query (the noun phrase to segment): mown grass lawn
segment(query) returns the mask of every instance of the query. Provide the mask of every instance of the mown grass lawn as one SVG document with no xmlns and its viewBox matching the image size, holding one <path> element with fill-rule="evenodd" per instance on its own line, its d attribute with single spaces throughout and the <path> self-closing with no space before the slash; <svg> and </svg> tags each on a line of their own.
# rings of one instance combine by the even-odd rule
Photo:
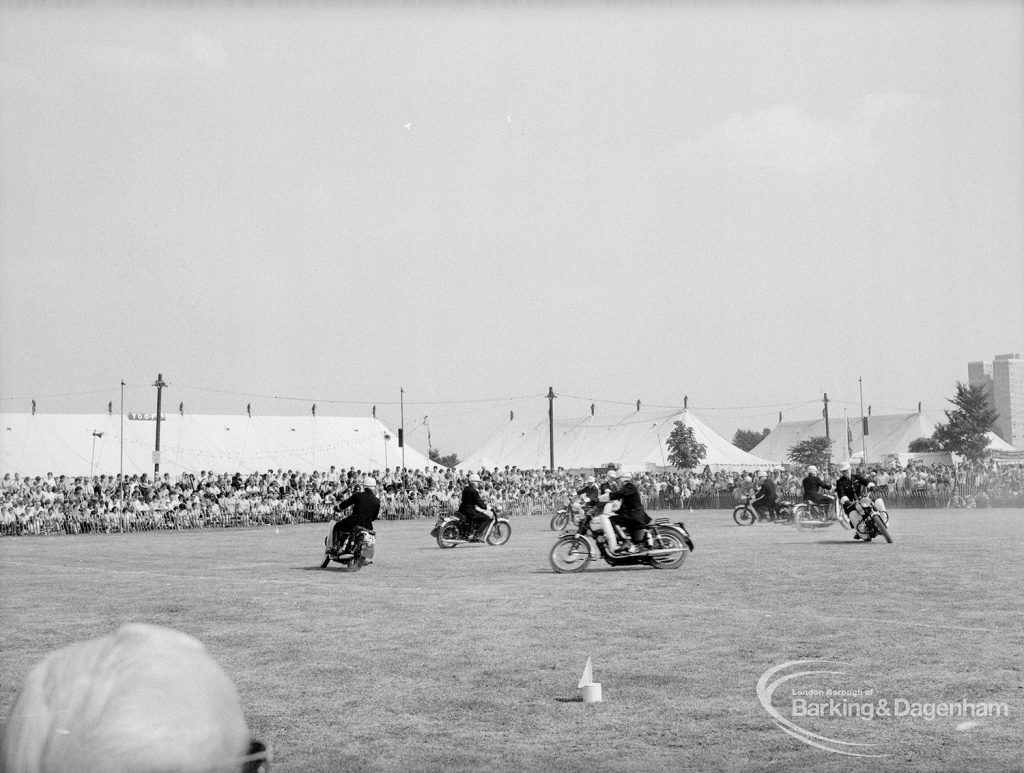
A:
<svg viewBox="0 0 1024 773">
<path fill-rule="evenodd" d="M 274 746 L 274 771 L 440 771 L 913 770 L 1021 770 L 1024 736 L 1024 513 L 1018 510 L 893 512 L 894 545 L 854 543 L 839 526 L 807 535 L 779 525 L 735 526 L 728 511 L 683 513 L 697 548 L 680 570 L 614 569 L 596 563 L 579 576 L 552 573 L 546 557 L 556 537 L 542 517 L 515 520 L 511 542 L 499 548 L 470 545 L 441 551 L 429 536 L 429 522 L 383 522 L 378 527 L 378 560 L 358 574 L 319 566 L 325 526 L 0 539 L 0 711 L 6 717 L 26 670 L 49 649 L 105 633 L 130 620 L 174 626 L 201 639 L 237 683 L 253 732 Z M 757 699 L 756 684 L 766 669 L 797 659 L 843 661 L 847 674 L 834 680 L 888 698 L 921 702 L 992 701 L 1008 704 L 1009 716 L 983 719 L 969 730 L 956 730 L 963 718 L 809 719 L 806 727 L 827 737 L 866 742 L 882 757 L 855 758 L 813 748 L 780 731 Z M 588 655 L 605 696 L 602 704 L 579 703 L 577 683 Z M 773 705 L 788 713 L 789 700 L 780 690 Z"/>
</svg>

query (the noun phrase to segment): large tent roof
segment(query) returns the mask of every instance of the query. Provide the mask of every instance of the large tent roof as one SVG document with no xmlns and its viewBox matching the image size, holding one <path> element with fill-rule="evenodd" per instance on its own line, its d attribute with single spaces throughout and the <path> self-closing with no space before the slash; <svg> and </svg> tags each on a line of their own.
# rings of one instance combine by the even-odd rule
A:
<svg viewBox="0 0 1024 773">
<path fill-rule="evenodd" d="M 868 417 L 868 434 L 863 436 L 861 418 L 831 419 L 829 427 L 834 459 L 844 461 L 863 454 L 868 462 L 883 462 L 888 457 L 908 453 L 909 444 L 915 439 L 931 437 L 937 424 L 945 417 L 928 411 L 900 414 L 876 415 Z M 781 422 L 750 452 L 775 462 L 787 462 L 790 447 L 810 438 L 826 436 L 824 418 L 814 420 Z M 1009 445 L 990 432 L 990 450 L 1005 450 Z"/>
<path fill-rule="evenodd" d="M 770 462 L 741 450 L 716 433 L 692 412 L 644 409 L 614 416 L 591 416 L 554 420 L 554 433 L 549 433 L 549 420 L 508 420 L 477 450 L 460 463 L 459 468 L 466 470 L 512 466 L 522 469 L 539 469 L 550 465 L 551 434 L 553 434 L 555 466 L 570 469 L 596 468 L 611 464 L 633 469 L 670 468 L 667 440 L 677 420 L 692 428 L 696 439 L 706 447 L 706 456 L 702 463 L 714 469 L 756 469 L 771 466 Z"/>
<path fill-rule="evenodd" d="M 296 416 L 233 416 L 171 413 L 161 420 L 160 472 L 175 475 L 186 472 L 256 472 L 281 469 L 308 472 L 335 466 L 342 470 L 351 467 L 364 472 L 402 465 L 403 449 L 398 447 L 397 434 L 375 418 Z M 51 472 L 64 475 L 115 474 L 121 471 L 122 417 L 116 414 L 11 414 L 0 414 L 0 472 L 35 476 Z M 123 469 L 126 475 L 153 472 L 156 422 L 150 414 L 127 414 L 123 421 Z M 404 458 L 406 468 L 420 469 L 434 464 L 425 456 L 406 444 Z"/>
</svg>

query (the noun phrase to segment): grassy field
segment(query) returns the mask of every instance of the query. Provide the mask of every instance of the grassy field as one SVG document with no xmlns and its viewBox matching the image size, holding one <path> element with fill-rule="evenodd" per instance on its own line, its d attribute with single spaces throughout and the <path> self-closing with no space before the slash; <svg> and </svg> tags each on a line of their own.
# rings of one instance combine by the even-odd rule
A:
<svg viewBox="0 0 1024 773">
<path fill-rule="evenodd" d="M 236 682 L 254 735 L 274 745 L 274 771 L 565 771 L 790 770 L 1024 770 L 1024 512 L 1017 510 L 893 512 L 894 545 L 857 543 L 839 526 L 806 535 L 780 525 L 735 526 L 728 511 L 684 513 L 697 548 L 680 570 L 614 569 L 596 563 L 579 576 L 552 573 L 546 557 L 556 537 L 543 517 L 514 520 L 511 542 L 500 548 L 472 545 L 441 551 L 430 537 L 427 521 L 380 523 L 377 561 L 357 574 L 320 566 L 324 525 L 192 532 L 0 539 L 0 712 L 6 717 L 26 670 L 51 648 L 109 632 L 125 621 L 147 621 L 179 628 L 201 639 Z M 830 738 L 870 743 L 871 759 L 846 756 L 807 745 L 781 731 L 758 700 L 757 681 L 766 670 L 794 660 L 842 660 L 845 675 L 802 677 L 777 690 L 771 705 L 789 717 L 789 686 L 872 690 L 872 698 L 918 702 L 997 702 L 1008 706 L 1009 716 L 982 718 L 968 730 L 961 717 L 828 718 L 800 720 L 806 728 Z M 605 697 L 598 705 L 579 702 L 577 684 L 588 655 Z"/>
</svg>

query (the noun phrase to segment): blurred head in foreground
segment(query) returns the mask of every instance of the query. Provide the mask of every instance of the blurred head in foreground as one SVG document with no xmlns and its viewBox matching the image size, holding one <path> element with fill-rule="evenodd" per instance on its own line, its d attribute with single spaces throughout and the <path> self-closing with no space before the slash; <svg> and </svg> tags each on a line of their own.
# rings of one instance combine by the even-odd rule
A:
<svg viewBox="0 0 1024 773">
<path fill-rule="evenodd" d="M 146 624 L 126 624 L 110 636 L 80 642 L 50 653 L 28 674 L 4 729 L 0 768 L 5 773 L 62 773 L 66 771 L 93 771 L 105 773 L 187 773 L 249 770 L 253 756 L 250 736 L 234 684 L 197 639 L 175 630 Z"/>
</svg>

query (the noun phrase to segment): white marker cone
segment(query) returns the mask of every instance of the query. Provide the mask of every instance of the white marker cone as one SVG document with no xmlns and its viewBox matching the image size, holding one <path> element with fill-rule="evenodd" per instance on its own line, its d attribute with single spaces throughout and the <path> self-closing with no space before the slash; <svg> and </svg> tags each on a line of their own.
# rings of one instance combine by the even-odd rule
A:
<svg viewBox="0 0 1024 773">
<path fill-rule="evenodd" d="M 582 690 L 582 699 L 584 703 L 595 703 L 602 701 L 601 684 L 592 681 L 592 662 L 590 657 L 588 657 L 578 688 Z"/>
</svg>

